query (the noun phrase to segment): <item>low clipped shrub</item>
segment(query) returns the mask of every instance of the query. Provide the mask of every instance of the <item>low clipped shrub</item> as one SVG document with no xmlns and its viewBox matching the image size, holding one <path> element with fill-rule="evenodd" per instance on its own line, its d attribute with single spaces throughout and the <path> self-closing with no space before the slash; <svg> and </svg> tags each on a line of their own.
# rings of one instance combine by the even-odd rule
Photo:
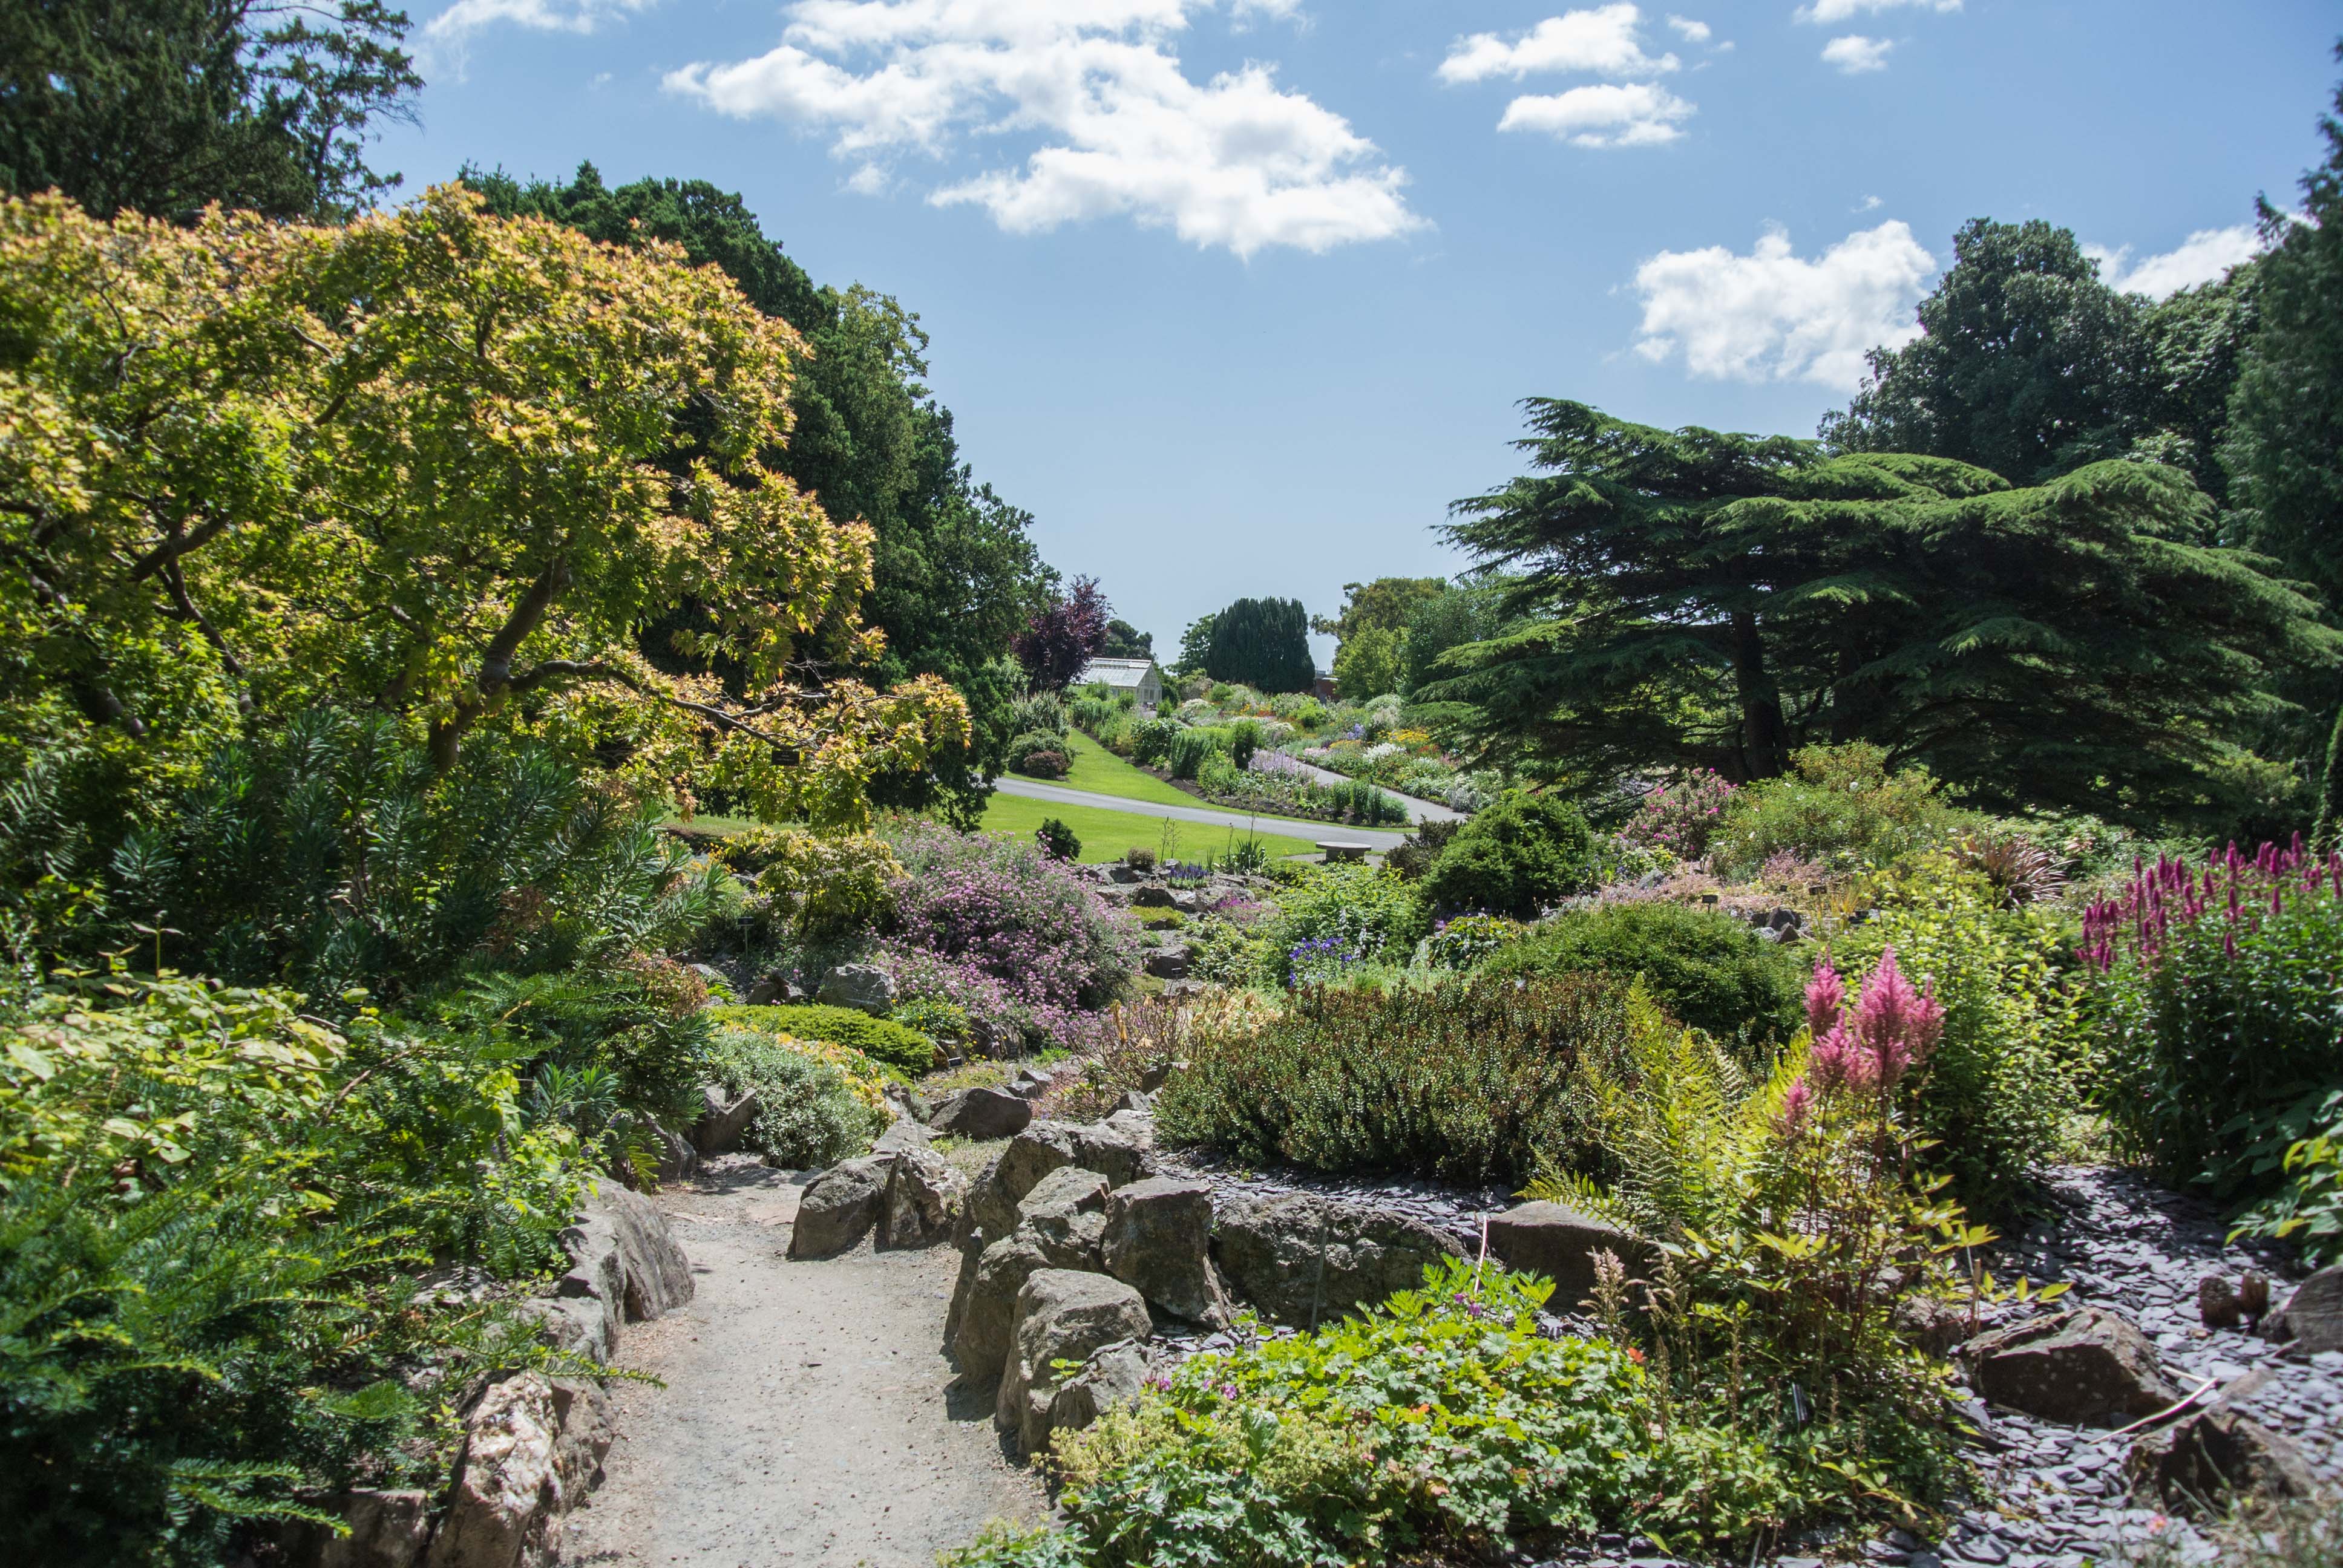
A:
<svg viewBox="0 0 2343 1568">
<path fill-rule="evenodd" d="M 826 1042 L 806 1042 L 751 1029 L 729 1027 L 716 1036 L 716 1072 L 722 1086 L 732 1097 L 753 1091 L 759 1101 L 758 1113 L 744 1135 L 744 1143 L 785 1169 L 822 1169 L 863 1151 L 887 1121 L 882 1101 L 876 1105 L 867 1088 L 860 1089 L 845 1067 L 819 1054 Z M 830 1044 L 832 1052 L 847 1049 Z"/>
<path fill-rule="evenodd" d="M 1006 763 L 1011 771 L 1042 777 L 1062 777 L 1067 769 L 1067 741 L 1062 734 L 1029 731 L 1014 737 L 1004 752 Z M 1036 769 L 1054 770 L 1038 772 Z"/>
<path fill-rule="evenodd" d="M 1196 1030 L 1188 1043 L 1188 1067 L 1167 1083 L 1157 1102 L 1159 1133 L 1169 1141 L 1211 1146 L 1240 1156 L 1335 1171 L 1405 1171 L 1473 1181 L 1526 1180 L 1542 1151 L 1551 1159 L 1587 1144 L 1593 1107 L 1578 1088 L 1581 1061 L 1621 1050 L 1627 1031 L 1626 987 L 1604 977 L 1529 981 L 1471 980 L 1424 990 L 1313 987 L 1296 993 L 1281 1014 Z"/>
<path fill-rule="evenodd" d="M 1316 1332 L 1195 1355 L 1139 1401 L 1056 1442 L 1066 1526 L 1021 1537 L 999 1529 L 946 1561 L 961 1568 L 1154 1568 L 1162 1564 L 1323 1564 L 1479 1560 L 1520 1534 L 1638 1533 L 1682 1544 L 1735 1543 L 1791 1513 L 1795 1497 L 1759 1442 L 1671 1408 L 1639 1350 L 1541 1332 L 1537 1314 L 1553 1291 L 1549 1282 L 1454 1261 L 1428 1270 L 1424 1286 Z"/>
<path fill-rule="evenodd" d="M 1751 784 L 1733 792 L 1707 844 L 1712 868 L 1724 878 L 1752 876 L 1775 857 L 1785 854 L 1835 874 L 1884 866 L 1986 828 L 1986 819 L 1943 800 L 1936 781 L 1922 769 L 1889 772 L 1884 749 L 1863 742 L 1842 746 L 1805 748 L 1794 754 L 1790 775 Z"/>
<path fill-rule="evenodd" d="M 1026 776 L 1045 780 L 1063 779 L 1071 769 L 1071 760 L 1064 752 L 1051 749 L 1028 752 L 1014 769 Z"/>
<path fill-rule="evenodd" d="M 1054 861 L 1070 862 L 1076 860 L 1081 852 L 1081 842 L 1072 829 L 1061 819 L 1053 817 L 1045 819 L 1036 829 L 1034 837 L 1036 845 L 1047 858 Z"/>
<path fill-rule="evenodd" d="M 1725 1040 L 1754 1045 L 1785 1040 L 1796 1030 L 1807 966 L 1797 947 L 1768 942 L 1740 920 L 1718 911 L 1656 901 L 1607 903 L 1558 916 L 1489 958 L 1482 967 L 1484 974 L 1539 976 L 1604 972 L 1629 980 L 1641 974 L 1654 998 L 1675 1019 Z"/>
<path fill-rule="evenodd" d="M 1479 813 L 1455 832 L 1424 875 L 1422 893 L 1429 909 L 1439 914 L 1491 913 L 1528 920 L 1564 898 L 1589 891 L 1597 884 L 1602 866 L 1594 836 L 1583 817 L 1571 806 L 1546 797 L 1513 797 Z"/>
<path fill-rule="evenodd" d="M 914 1078 L 935 1068 L 935 1042 L 926 1034 L 895 1019 L 874 1017 L 854 1009 L 820 1004 L 712 1007 L 709 1015 L 716 1023 L 806 1040 L 828 1041 L 860 1052 L 880 1065 Z"/>
</svg>

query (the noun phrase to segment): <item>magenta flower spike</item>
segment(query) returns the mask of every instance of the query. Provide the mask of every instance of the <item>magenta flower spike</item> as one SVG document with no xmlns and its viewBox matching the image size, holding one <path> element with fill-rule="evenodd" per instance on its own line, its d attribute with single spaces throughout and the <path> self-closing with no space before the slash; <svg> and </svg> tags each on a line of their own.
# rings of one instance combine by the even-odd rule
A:
<svg viewBox="0 0 2343 1568">
<path fill-rule="evenodd" d="M 1818 1040 L 1836 1025 L 1845 999 L 1845 982 L 1826 959 L 1815 970 L 1805 994 L 1806 1013 L 1811 1032 Z"/>
</svg>

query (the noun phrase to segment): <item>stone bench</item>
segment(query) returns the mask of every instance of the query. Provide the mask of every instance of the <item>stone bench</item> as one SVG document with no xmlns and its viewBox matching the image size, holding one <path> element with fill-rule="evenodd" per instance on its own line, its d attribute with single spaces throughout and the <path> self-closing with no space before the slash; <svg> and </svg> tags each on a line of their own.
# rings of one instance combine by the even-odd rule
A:
<svg viewBox="0 0 2343 1568">
<path fill-rule="evenodd" d="M 1318 841 L 1315 847 L 1321 852 L 1323 862 L 1329 864 L 1363 861 L 1373 846 L 1362 842 L 1338 841 Z"/>
</svg>

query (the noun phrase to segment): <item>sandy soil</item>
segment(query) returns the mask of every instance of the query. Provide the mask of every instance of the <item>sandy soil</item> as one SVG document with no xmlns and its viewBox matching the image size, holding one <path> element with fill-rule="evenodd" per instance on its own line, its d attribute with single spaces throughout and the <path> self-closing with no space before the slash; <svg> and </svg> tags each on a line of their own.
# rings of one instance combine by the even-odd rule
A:
<svg viewBox="0 0 2343 1568">
<path fill-rule="evenodd" d="M 875 1254 L 868 1245 L 835 1261 L 794 1263 L 783 1256 L 803 1180 L 739 1160 L 722 1161 L 694 1188 L 672 1189 L 657 1199 L 694 1264 L 696 1297 L 684 1311 L 628 1331 L 619 1362 L 665 1383 L 614 1382 L 619 1436 L 606 1462 L 606 1483 L 568 1523 L 562 1561 L 571 1563 L 746 1568 L 869 1564 L 872 1568 L 930 1568 L 939 1550 L 968 1543 L 990 1520 L 1038 1523 L 1048 1513 L 1042 1492 L 1004 1455 L 990 1421 L 990 1401 L 951 1387 L 956 1373 L 938 1347 L 958 1260 L 951 1248 Z"/>
</svg>

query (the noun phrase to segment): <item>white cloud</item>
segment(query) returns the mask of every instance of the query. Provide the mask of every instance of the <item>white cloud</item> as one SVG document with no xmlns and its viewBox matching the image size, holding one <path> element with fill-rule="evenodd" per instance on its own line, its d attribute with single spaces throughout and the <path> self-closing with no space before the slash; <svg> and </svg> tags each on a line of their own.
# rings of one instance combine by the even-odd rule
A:
<svg viewBox="0 0 2343 1568">
<path fill-rule="evenodd" d="M 1639 38 L 1640 12 L 1634 4 L 1613 4 L 1548 18 L 1510 41 L 1490 32 L 1455 39 L 1436 75 L 1449 84 L 1477 82 L 1503 75 L 1517 80 L 1534 73 L 1582 71 L 1614 76 L 1648 75 L 1675 70 L 1680 64 L 1674 55 L 1647 55 Z"/>
<path fill-rule="evenodd" d="M 1687 42 L 1693 44 L 1705 44 L 1711 39 L 1713 30 L 1707 23 L 1671 14 L 1666 16 L 1667 25 Z"/>
<path fill-rule="evenodd" d="M 1828 25 L 1842 23 L 1862 15 L 1875 15 L 1894 10 L 1915 8 L 1944 13 L 1956 12 L 1962 9 L 1964 0 L 1813 0 L 1795 12 L 1795 20 L 1803 23 Z"/>
<path fill-rule="evenodd" d="M 906 155 L 948 159 L 968 140 L 1037 136 L 1040 143 L 1021 166 L 996 168 L 929 191 L 932 204 L 979 206 L 1011 232 L 1043 231 L 1068 222 L 1119 214 L 1245 256 L 1276 245 L 1314 251 L 1403 234 L 1423 225 L 1400 195 L 1406 176 L 1336 113 L 1276 83 L 1273 66 L 1253 64 L 1199 84 L 1184 74 L 1172 40 L 1212 0 L 796 0 L 779 44 L 761 56 L 729 63 L 698 62 L 667 75 L 666 88 L 730 116 L 787 119 L 830 136 L 834 155 L 862 166 L 846 182 L 856 190 L 884 188 L 887 165 Z M 1239 13 L 1293 16 L 1299 0 L 1239 0 Z"/>
<path fill-rule="evenodd" d="M 1883 199 L 1875 195 L 1867 195 L 1855 210 L 1858 212 L 1866 212 L 1875 210 L 1884 205 Z"/>
<path fill-rule="evenodd" d="M 423 29 L 427 39 L 445 44 L 456 42 L 486 26 L 503 22 L 538 31 L 591 34 L 611 18 L 649 8 L 657 0 L 460 0 L 429 21 Z"/>
<path fill-rule="evenodd" d="M 1513 100 L 1500 122 L 1499 130 L 1542 130 L 1582 146 L 1597 148 L 1658 145 L 1677 139 L 1684 134 L 1678 123 L 1696 112 L 1694 105 L 1652 84 L 1591 85 L 1552 95 L 1523 95 Z"/>
<path fill-rule="evenodd" d="M 2131 246 L 2111 249 L 2097 246 L 2085 246 L 2085 253 L 2100 264 L 2102 278 L 2117 291 L 2164 298 L 2179 290 L 2219 279 L 2228 269 L 2253 258 L 2262 247 L 2257 226 L 2243 225 L 2226 228 L 2193 231 L 2175 250 L 2130 263 Z"/>
<path fill-rule="evenodd" d="M 1664 362 L 1681 352 L 1688 372 L 1698 378 L 1753 381 L 1801 379 L 1847 391 L 1860 385 L 1865 351 L 1876 346 L 1899 347 L 1919 335 L 1912 312 L 1936 265 L 1903 222 L 1891 220 L 1872 230 L 1855 232 L 1812 260 L 1796 256 L 1786 232 L 1768 231 L 1746 256 L 1720 246 L 1656 255 L 1638 267 L 1634 284 L 1644 305 L 1635 351 L 1654 363 Z"/>
<path fill-rule="evenodd" d="M 1821 52 L 1822 60 L 1837 67 L 1843 74 L 1853 75 L 1885 70 L 1886 57 L 1894 46 L 1892 41 L 1856 35 L 1849 35 L 1831 40 Z"/>
</svg>

